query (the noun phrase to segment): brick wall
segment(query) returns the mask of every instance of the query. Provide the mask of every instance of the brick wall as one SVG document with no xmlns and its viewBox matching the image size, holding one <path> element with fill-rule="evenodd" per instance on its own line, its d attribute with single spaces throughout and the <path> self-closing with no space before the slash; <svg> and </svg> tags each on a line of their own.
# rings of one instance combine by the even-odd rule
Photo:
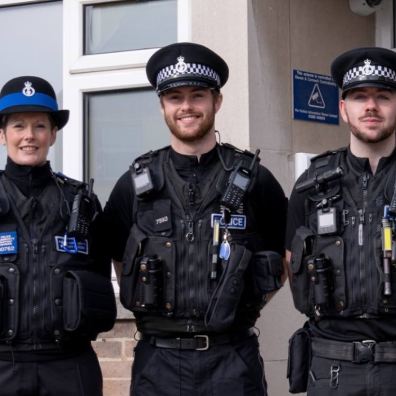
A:
<svg viewBox="0 0 396 396">
<path fill-rule="evenodd" d="M 103 375 L 104 383 L 104 396 L 129 396 L 129 391 L 131 372 L 131 366 L 133 358 L 133 350 L 136 344 L 134 336 L 136 332 L 135 320 L 131 319 L 119 319 L 112 330 L 108 332 L 99 334 L 97 340 L 92 343 L 95 350 L 98 356 Z"/>
</svg>

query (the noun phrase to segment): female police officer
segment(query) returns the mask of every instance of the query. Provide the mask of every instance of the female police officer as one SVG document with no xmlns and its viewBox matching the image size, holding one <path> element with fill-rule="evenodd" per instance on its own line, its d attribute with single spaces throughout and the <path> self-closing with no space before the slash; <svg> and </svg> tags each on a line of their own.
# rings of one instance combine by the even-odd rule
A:
<svg viewBox="0 0 396 396">
<path fill-rule="evenodd" d="M 68 122 L 69 110 L 59 110 L 53 88 L 48 82 L 38 77 L 28 76 L 15 78 L 6 83 L 0 93 L 0 142 L 6 146 L 8 156 L 5 171 L 0 174 L 0 391 L 3 396 L 26 395 L 102 395 L 102 378 L 98 360 L 89 342 L 100 332 L 112 328 L 115 316 L 114 297 L 109 276 L 110 262 L 99 257 L 97 238 L 99 227 L 98 217 L 93 221 L 100 208 L 96 198 L 85 184 L 54 173 L 47 159 L 49 148 L 55 143 L 57 131 Z"/>
</svg>

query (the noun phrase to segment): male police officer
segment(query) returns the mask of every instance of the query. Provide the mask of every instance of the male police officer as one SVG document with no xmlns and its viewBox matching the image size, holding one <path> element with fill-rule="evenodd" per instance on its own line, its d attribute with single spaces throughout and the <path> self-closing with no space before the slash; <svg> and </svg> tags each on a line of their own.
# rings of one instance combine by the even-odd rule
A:
<svg viewBox="0 0 396 396">
<path fill-rule="evenodd" d="M 257 339 L 252 329 L 265 301 L 262 297 L 281 287 L 282 264 L 281 259 L 285 224 L 286 200 L 281 187 L 269 171 L 259 164 L 257 155 L 216 143 L 214 121 L 222 102 L 220 89 L 228 79 L 228 67 L 224 60 L 208 48 L 194 43 L 176 43 L 160 49 L 147 61 L 147 77 L 160 96 L 161 109 L 171 134 L 171 146 L 144 155 L 135 160 L 130 169 L 118 181 L 105 208 L 105 215 L 111 220 L 112 258 L 122 262 L 121 285 L 121 300 L 126 307 L 134 312 L 141 338 L 135 350 L 131 391 L 135 395 L 171 396 L 178 395 L 266 395 L 266 384 Z"/>
<path fill-rule="evenodd" d="M 395 267 L 396 177 L 395 131 L 396 125 L 396 54 L 391 50 L 380 48 L 357 48 L 342 54 L 335 59 L 331 67 L 332 76 L 342 90 L 340 113 L 350 130 L 350 147 L 325 153 L 313 159 L 310 167 L 297 182 L 290 199 L 287 238 L 288 256 L 290 258 L 291 284 L 295 306 L 310 318 L 309 324 L 292 338 L 291 346 L 296 347 L 290 358 L 291 391 L 303 391 L 308 379 L 308 395 L 394 395 L 396 391 L 396 271 Z M 311 336 L 312 361 L 308 362 L 310 353 L 298 356 L 297 349 L 310 346 L 307 336 Z"/>
<path fill-rule="evenodd" d="M 5 396 L 25 395 L 72 396 L 102 396 L 102 377 L 98 361 L 89 341 L 101 331 L 109 330 L 115 321 L 115 301 L 110 279 L 110 261 L 102 258 L 99 251 L 99 217 L 93 219 L 100 209 L 99 203 L 88 186 L 59 174 L 54 174 L 47 159 L 49 148 L 55 141 L 57 132 L 68 122 L 69 110 L 59 110 L 53 88 L 46 80 L 33 76 L 24 76 L 12 79 L 5 84 L 0 93 L 0 142 L 6 146 L 8 156 L 5 171 L 0 173 L 0 395 Z"/>
</svg>

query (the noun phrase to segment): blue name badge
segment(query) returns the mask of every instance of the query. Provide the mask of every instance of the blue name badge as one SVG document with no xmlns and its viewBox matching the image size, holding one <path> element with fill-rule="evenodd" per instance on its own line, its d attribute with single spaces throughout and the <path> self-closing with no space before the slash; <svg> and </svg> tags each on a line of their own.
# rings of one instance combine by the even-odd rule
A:
<svg viewBox="0 0 396 396">
<path fill-rule="evenodd" d="M 227 226 L 228 229 L 246 229 L 246 216 L 244 215 L 236 215 L 232 214 L 230 222 Z M 214 220 L 219 220 L 220 224 L 220 228 L 225 228 L 225 224 L 222 215 L 217 213 L 212 213 L 211 216 L 211 226 L 213 229 Z"/>
<path fill-rule="evenodd" d="M 72 254 L 78 254 L 76 253 L 84 254 L 88 255 L 88 241 L 86 240 L 82 241 L 78 241 L 73 237 L 69 237 L 65 238 L 64 236 L 55 236 L 56 249 L 57 251 Z M 66 244 L 65 246 L 65 242 L 66 240 Z"/>
<path fill-rule="evenodd" d="M 11 231 L 7 232 L 1 232 L 0 235 L 0 255 L 15 254 L 18 252 L 17 235 L 16 231 Z"/>
</svg>

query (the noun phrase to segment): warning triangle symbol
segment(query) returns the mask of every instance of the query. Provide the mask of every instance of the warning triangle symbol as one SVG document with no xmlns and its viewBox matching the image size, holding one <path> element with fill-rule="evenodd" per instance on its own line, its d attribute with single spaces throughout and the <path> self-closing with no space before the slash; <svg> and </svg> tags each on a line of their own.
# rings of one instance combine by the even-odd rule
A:
<svg viewBox="0 0 396 396">
<path fill-rule="evenodd" d="M 312 91 L 308 102 L 308 106 L 317 108 L 321 108 L 321 109 L 325 108 L 325 103 L 323 99 L 323 97 L 318 84 L 316 83 L 314 86 Z"/>
</svg>

